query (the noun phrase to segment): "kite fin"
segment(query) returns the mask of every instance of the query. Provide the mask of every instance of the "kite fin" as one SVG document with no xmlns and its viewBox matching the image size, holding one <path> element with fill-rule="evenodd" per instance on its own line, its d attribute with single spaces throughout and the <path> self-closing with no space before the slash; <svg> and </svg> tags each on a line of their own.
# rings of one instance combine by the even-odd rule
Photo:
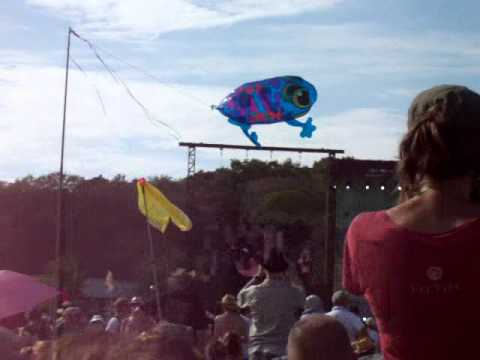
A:
<svg viewBox="0 0 480 360">
<path fill-rule="evenodd" d="M 258 136 L 256 132 L 250 132 L 249 134 L 249 130 L 251 126 L 250 124 L 246 124 L 237 122 L 235 120 L 229 119 L 228 121 L 232 124 L 240 127 L 243 132 L 254 145 L 258 147 L 261 147 L 261 145 L 258 141 Z"/>
<path fill-rule="evenodd" d="M 316 129 L 316 125 L 315 127 L 312 123 L 313 118 L 309 117 L 307 121 L 303 123 L 295 119 L 288 120 L 287 122 L 290 126 L 301 127 L 302 129 L 300 136 L 303 138 L 308 137 L 306 138 L 311 138 L 313 133 Z"/>
</svg>

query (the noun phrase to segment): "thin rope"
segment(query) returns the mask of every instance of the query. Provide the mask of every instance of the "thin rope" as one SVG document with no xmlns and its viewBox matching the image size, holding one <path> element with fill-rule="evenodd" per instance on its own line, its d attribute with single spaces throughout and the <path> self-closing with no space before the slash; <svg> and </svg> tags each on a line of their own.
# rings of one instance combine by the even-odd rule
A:
<svg viewBox="0 0 480 360">
<path fill-rule="evenodd" d="M 206 105 L 207 106 L 215 110 L 216 105 L 212 105 L 201 98 L 197 96 L 190 93 L 184 91 L 175 86 L 170 84 L 166 84 L 165 82 L 155 75 L 150 73 L 144 69 L 136 65 L 132 64 L 110 52 L 102 47 L 95 45 L 89 40 L 85 38 L 74 32 L 74 35 L 83 41 L 87 43 L 90 48 L 97 54 L 100 51 L 106 55 L 125 65 L 149 78 L 150 78 L 161 84 L 163 86 L 172 89 L 196 102 L 202 106 L 203 109 Z M 99 60 L 103 63 L 105 61 Z"/>
<path fill-rule="evenodd" d="M 101 105 L 103 112 L 105 116 L 107 115 L 105 105 L 98 88 L 93 81 L 89 81 L 90 83 L 94 88 L 96 92 L 97 98 L 99 101 Z M 86 78 L 90 80 L 89 76 L 88 76 L 86 71 L 79 65 L 77 61 L 76 61 L 71 57 L 70 59 L 75 66 L 81 71 Z"/>
<path fill-rule="evenodd" d="M 125 81 L 120 77 L 118 73 L 109 66 L 100 55 L 97 51 L 95 47 L 90 41 L 79 36 L 76 32 L 72 32 L 75 36 L 86 43 L 90 48 L 94 54 L 97 58 L 102 64 L 109 73 L 114 80 L 116 82 L 121 84 L 126 92 L 130 97 L 142 110 L 149 121 L 156 126 L 161 125 L 167 128 L 171 131 L 170 135 L 178 141 L 181 141 L 181 135 L 178 131 L 168 124 L 162 121 L 155 118 L 148 109 L 133 93 Z"/>
</svg>

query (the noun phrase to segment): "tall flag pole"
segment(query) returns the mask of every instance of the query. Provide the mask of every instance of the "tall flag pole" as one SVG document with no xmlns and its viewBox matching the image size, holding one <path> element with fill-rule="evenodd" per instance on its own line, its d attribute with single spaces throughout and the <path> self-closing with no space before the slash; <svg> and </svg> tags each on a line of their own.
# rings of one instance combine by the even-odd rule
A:
<svg viewBox="0 0 480 360">
<path fill-rule="evenodd" d="M 191 219 L 180 209 L 170 202 L 162 192 L 144 179 L 137 180 L 138 204 L 140 212 L 145 216 L 146 220 L 147 234 L 149 241 L 152 264 L 153 279 L 155 284 L 155 292 L 157 303 L 157 311 L 161 317 L 161 312 L 157 270 L 155 252 L 151 227 L 155 228 L 164 234 L 170 222 L 173 222 L 180 231 L 189 231 L 192 227 Z"/>
<path fill-rule="evenodd" d="M 149 239 L 150 255 L 151 267 L 153 278 L 157 312 L 158 319 L 161 320 L 163 316 L 162 315 L 161 305 L 160 300 L 159 285 L 156 258 L 155 250 L 153 242 L 153 238 L 150 224 L 149 219 L 149 213 L 147 199 L 145 192 L 145 180 L 141 179 L 139 182 L 140 186 L 142 192 L 143 202 L 145 206 L 146 226 L 148 241 Z"/>
<path fill-rule="evenodd" d="M 57 288 L 62 295 L 64 292 L 64 264 L 66 248 L 66 243 L 64 223 L 64 196 L 63 192 L 64 172 L 64 161 L 65 139 L 67 104 L 69 72 L 70 58 L 70 49 L 72 30 L 69 26 L 68 33 L 65 78 L 63 113 L 61 140 L 61 148 L 60 165 L 58 181 L 57 208 L 56 260 L 56 282 Z M 59 299 L 59 303 L 63 300 Z"/>
</svg>

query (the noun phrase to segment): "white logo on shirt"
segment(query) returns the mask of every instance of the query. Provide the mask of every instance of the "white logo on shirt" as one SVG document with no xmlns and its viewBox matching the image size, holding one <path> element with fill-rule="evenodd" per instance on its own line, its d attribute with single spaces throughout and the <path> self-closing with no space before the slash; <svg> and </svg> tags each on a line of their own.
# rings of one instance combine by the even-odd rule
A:
<svg viewBox="0 0 480 360">
<path fill-rule="evenodd" d="M 427 269 L 426 274 L 427 278 L 433 281 L 438 281 L 442 279 L 443 275 L 443 270 L 441 267 L 437 266 L 432 266 Z"/>
</svg>

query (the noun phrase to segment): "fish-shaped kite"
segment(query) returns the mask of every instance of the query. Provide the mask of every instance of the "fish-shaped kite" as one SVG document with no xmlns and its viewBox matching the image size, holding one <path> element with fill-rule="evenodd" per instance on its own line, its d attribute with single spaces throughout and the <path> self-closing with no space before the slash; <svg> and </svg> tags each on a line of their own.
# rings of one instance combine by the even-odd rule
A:
<svg viewBox="0 0 480 360">
<path fill-rule="evenodd" d="M 307 114 L 317 99 L 317 92 L 314 86 L 299 76 L 281 76 L 243 84 L 237 88 L 218 105 L 213 107 L 228 118 L 229 123 L 240 127 L 245 135 L 258 147 L 260 147 L 257 134 L 249 131 L 252 125 L 271 124 L 285 121 L 289 125 L 302 128 L 300 136 L 310 138 L 316 129 L 312 122 L 312 117 L 308 118 L 306 122 L 301 122 L 296 119 Z"/>
</svg>

